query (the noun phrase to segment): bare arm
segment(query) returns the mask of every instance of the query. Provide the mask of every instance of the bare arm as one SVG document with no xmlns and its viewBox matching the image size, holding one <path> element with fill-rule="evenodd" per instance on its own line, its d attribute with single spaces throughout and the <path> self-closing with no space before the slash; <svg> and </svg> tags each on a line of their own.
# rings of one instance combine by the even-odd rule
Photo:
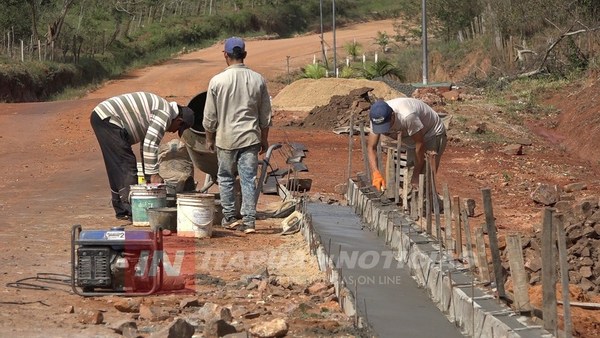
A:
<svg viewBox="0 0 600 338">
<path fill-rule="evenodd" d="M 415 158 L 414 169 L 411 181 L 413 188 L 416 188 L 418 185 L 419 175 L 422 171 L 425 166 L 425 154 L 426 148 L 424 138 L 424 132 L 422 128 L 415 134 L 410 137 L 415 141 Z"/>
<path fill-rule="evenodd" d="M 370 133 L 368 136 L 367 143 L 367 150 L 370 170 L 372 174 L 378 171 L 377 154 L 377 146 L 379 142 L 380 138 L 379 134 Z"/>
<path fill-rule="evenodd" d="M 215 152 L 215 137 L 216 133 L 206 131 L 206 150 L 211 152 Z"/>
<path fill-rule="evenodd" d="M 261 147 L 260 154 L 261 154 L 265 153 L 268 149 L 269 145 L 268 141 L 269 127 L 266 127 L 261 129 Z"/>
</svg>

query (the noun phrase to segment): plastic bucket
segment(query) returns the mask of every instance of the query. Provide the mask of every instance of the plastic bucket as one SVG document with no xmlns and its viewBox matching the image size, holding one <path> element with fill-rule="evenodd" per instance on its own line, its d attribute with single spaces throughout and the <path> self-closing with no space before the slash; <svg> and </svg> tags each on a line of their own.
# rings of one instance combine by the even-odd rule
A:
<svg viewBox="0 0 600 338">
<path fill-rule="evenodd" d="M 190 193 L 188 194 L 177 194 L 177 232 L 178 236 L 189 237 L 204 238 L 212 236 L 213 224 L 215 209 L 215 196 L 212 194 Z"/>
<path fill-rule="evenodd" d="M 147 210 L 151 208 L 161 208 L 166 206 L 166 189 L 165 185 L 153 184 L 147 185 L 134 185 L 130 186 L 130 200 L 132 211 L 132 224 L 135 226 L 151 226 L 148 217 Z"/>
<path fill-rule="evenodd" d="M 173 207 L 168 207 L 164 208 L 151 208 L 147 210 L 148 218 L 150 227 L 154 232 L 160 228 L 174 232 L 178 231 L 177 230 L 177 208 Z"/>
</svg>

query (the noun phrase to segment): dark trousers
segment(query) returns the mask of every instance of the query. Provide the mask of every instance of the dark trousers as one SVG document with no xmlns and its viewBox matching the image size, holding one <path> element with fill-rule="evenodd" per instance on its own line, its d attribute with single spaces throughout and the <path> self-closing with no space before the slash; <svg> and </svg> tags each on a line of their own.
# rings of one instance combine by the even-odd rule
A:
<svg viewBox="0 0 600 338">
<path fill-rule="evenodd" d="M 111 123 L 109 118 L 103 120 L 94 112 L 91 113 L 90 122 L 95 134 L 101 149 L 105 165 L 111 191 L 111 195 L 112 205 L 117 216 L 131 215 L 131 206 L 129 200 L 130 185 L 137 185 L 137 162 L 128 138 L 127 130 Z"/>
</svg>

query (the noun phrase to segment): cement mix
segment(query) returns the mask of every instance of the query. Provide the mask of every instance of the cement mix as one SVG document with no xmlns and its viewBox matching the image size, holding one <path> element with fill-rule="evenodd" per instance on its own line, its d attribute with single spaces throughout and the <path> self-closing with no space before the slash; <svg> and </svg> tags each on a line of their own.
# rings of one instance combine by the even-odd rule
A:
<svg viewBox="0 0 600 338">
<path fill-rule="evenodd" d="M 384 240 L 375 233 L 365 229 L 365 225 L 350 207 L 315 204 L 308 204 L 308 212 L 312 217 L 312 225 L 321 242 L 337 269 L 341 269 L 341 277 L 347 287 L 354 295 L 355 305 L 360 315 L 380 337 L 462 337 L 460 330 L 443 315 L 430 299 L 426 291 L 418 285 L 411 275 L 409 269 L 396 259 L 394 252 L 386 246 Z"/>
</svg>

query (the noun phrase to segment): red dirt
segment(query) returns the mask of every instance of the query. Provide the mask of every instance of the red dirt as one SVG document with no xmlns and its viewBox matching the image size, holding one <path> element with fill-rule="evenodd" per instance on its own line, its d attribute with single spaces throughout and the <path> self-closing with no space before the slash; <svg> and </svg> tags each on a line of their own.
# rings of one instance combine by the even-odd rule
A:
<svg viewBox="0 0 600 338">
<path fill-rule="evenodd" d="M 136 71 L 121 80 L 112 81 L 81 99 L 46 103 L 0 104 L 0 125 L 4 126 L 0 139 L 1 170 L 0 191 L 1 229 L 0 236 L 5 254 L 0 258 L 0 291 L 0 335 L 46 336 L 107 334 L 107 330 L 79 324 L 75 316 L 64 313 L 65 307 L 106 310 L 105 318 L 119 318 L 105 298 L 87 299 L 54 290 L 43 291 L 8 288 L 5 284 L 42 272 L 69 273 L 70 226 L 79 223 L 85 228 L 103 228 L 116 225 L 109 202 L 108 186 L 100 151 L 89 123 L 89 113 L 98 102 L 110 96 L 130 91 L 145 90 L 185 103 L 197 93 L 206 89 L 209 78 L 225 67 L 220 44 L 184 55 L 164 64 Z M 600 194 L 600 153 L 594 150 L 593 140 L 599 140 L 598 122 L 572 129 L 571 116 L 589 116 L 589 121 L 596 117 L 600 83 L 596 79 L 578 88 L 558 92 L 547 101 L 562 109 L 556 131 L 565 143 L 548 142 L 533 131 L 524 132 L 534 145 L 525 148 L 525 155 L 513 156 L 502 153 L 502 146 L 488 146 L 466 132 L 466 126 L 455 120 L 439 172 L 438 182 L 447 184 L 451 194 L 476 199 L 478 208 L 471 224 L 477 226 L 484 223 L 480 188 L 491 187 L 496 221 L 501 232 L 532 232 L 535 224 L 541 223 L 542 208 L 531 200 L 530 193 L 538 182 L 562 185 L 575 182 L 586 182 L 589 187 L 576 197 Z M 334 188 L 347 179 L 348 137 L 337 135 L 328 130 L 285 127 L 287 116 L 302 114 L 282 111 L 275 112 L 275 124 L 271 134 L 271 142 L 300 142 L 309 149 L 305 163 L 310 171 L 304 176 L 313 180 L 311 193 L 342 199 Z M 290 68 L 295 69 L 310 63 L 320 47 L 316 34 L 290 39 L 247 42 L 248 65 L 266 76 L 270 81 L 271 94 L 274 98 L 284 85 L 273 80 L 286 73 L 286 56 L 291 55 Z M 214 249 L 233 252 L 282 245 L 282 239 L 276 235 L 278 224 L 259 222 L 256 236 L 233 236 L 227 231 L 201 244 Z M 393 29 L 390 21 L 363 24 L 337 31 L 338 46 L 355 38 L 365 46 L 370 46 L 377 31 Z M 495 121 L 497 108 L 484 109 L 471 101 L 454 103 L 446 108 L 449 113 L 467 116 L 472 120 Z M 600 332 L 590 322 L 600 322 L 600 315 L 592 311 L 579 311 L 575 326 L 581 337 L 596 337 Z M 254 265 L 230 272 L 220 272 L 225 280 L 237 280 L 240 274 L 251 273 Z M 352 166 L 354 174 L 363 167 L 360 151 L 354 151 Z M 360 150 L 360 140 L 355 136 L 352 148 Z M 491 129 L 511 133 L 489 122 Z M 3 302 L 23 302 L 20 306 Z M 581 150 L 570 151 L 575 146 Z"/>
</svg>

